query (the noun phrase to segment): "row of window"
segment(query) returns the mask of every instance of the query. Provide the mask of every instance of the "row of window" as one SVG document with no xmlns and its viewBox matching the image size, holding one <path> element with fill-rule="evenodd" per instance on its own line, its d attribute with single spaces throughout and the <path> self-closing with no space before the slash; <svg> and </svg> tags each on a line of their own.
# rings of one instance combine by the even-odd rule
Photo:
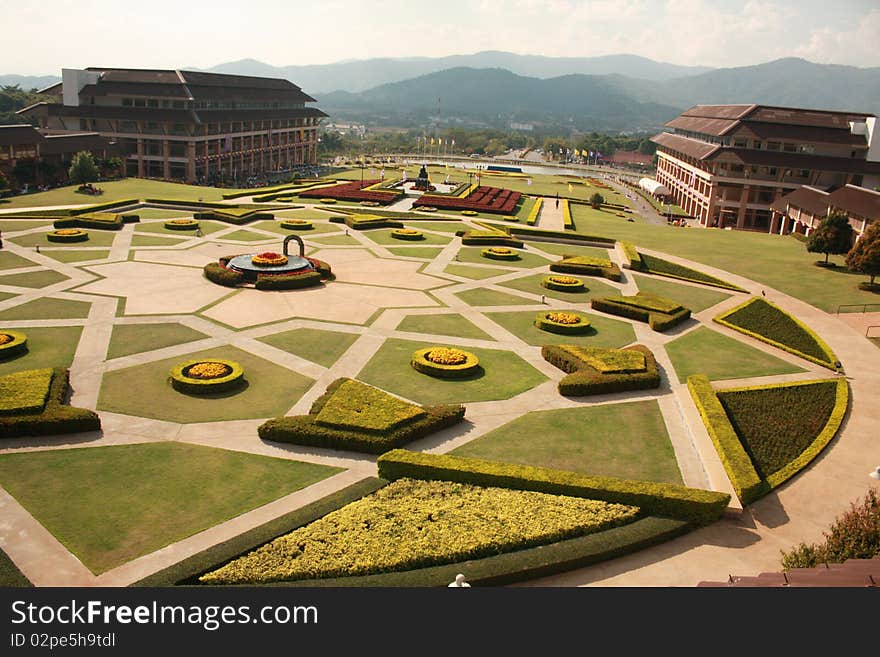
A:
<svg viewBox="0 0 880 657">
<path fill-rule="evenodd" d="M 764 141 L 756 139 L 721 137 L 690 131 L 676 129 L 674 133 L 704 142 L 737 148 L 748 148 L 758 150 L 778 151 L 791 153 L 812 154 L 816 152 L 815 146 L 811 144 L 787 142 L 779 140 L 770 140 Z M 850 157 L 855 158 L 859 151 L 851 151 Z"/>
<path fill-rule="evenodd" d="M 206 109 L 210 110 L 217 109 L 247 110 L 258 109 L 302 109 L 305 104 L 301 102 L 246 102 L 224 101 L 197 101 L 143 98 L 122 98 L 121 104 L 125 107 L 164 109 Z"/>
</svg>

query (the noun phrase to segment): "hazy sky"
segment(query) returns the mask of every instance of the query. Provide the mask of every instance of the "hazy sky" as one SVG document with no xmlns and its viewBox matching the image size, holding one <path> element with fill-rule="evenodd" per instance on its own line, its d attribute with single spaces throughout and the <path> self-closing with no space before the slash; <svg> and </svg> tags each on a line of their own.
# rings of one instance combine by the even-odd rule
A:
<svg viewBox="0 0 880 657">
<path fill-rule="evenodd" d="M 208 67 L 243 58 L 254 58 L 277 66 L 313 64 L 376 57 L 438 56 L 496 50 L 553 56 L 585 56 L 632 53 L 677 64 L 721 66 L 749 65 L 787 56 L 797 56 L 821 63 L 880 66 L 880 0 L 439 0 L 249 0 L 228 8 L 226 2 L 159 0 L 135 3 L 128 0 L 0 0 L 0 74 L 59 75 L 62 67 L 113 66 L 144 68 Z"/>
</svg>

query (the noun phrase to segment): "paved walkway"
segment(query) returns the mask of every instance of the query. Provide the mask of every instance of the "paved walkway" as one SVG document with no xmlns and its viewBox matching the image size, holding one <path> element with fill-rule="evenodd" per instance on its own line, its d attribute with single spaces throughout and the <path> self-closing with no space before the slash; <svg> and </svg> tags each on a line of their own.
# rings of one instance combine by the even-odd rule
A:
<svg viewBox="0 0 880 657">
<path fill-rule="evenodd" d="M 151 220 L 116 233 L 108 257 L 88 263 L 63 263 L 10 241 L 44 227 L 6 233 L 3 248 L 36 263 L 8 273 L 54 269 L 70 279 L 42 288 L 0 286 L 0 291 L 17 295 L 0 302 L 0 311 L 43 297 L 87 301 L 92 307 L 85 319 L 6 321 L 4 327 L 83 326 L 82 336 L 71 368 L 75 405 L 96 408 L 103 373 L 229 344 L 315 380 L 288 413 L 304 413 L 334 378 L 356 375 L 389 338 L 414 339 L 512 351 L 548 378 L 546 382 L 504 401 L 467 403 L 467 421 L 414 443 L 411 448 L 444 454 L 530 411 L 623 403 L 636 399 L 657 400 L 683 477 L 688 485 L 730 491 L 730 484 L 686 389 L 666 355 L 665 345 L 742 300 L 739 294 L 695 316 L 695 322 L 663 335 L 642 324 L 633 322 L 637 341 L 653 349 L 666 376 L 660 389 L 574 400 L 558 396 L 555 383 L 564 375 L 541 358 L 540 348 L 528 344 L 490 318 L 491 312 L 535 312 L 548 308 L 579 308 L 578 304 L 504 287 L 505 282 L 546 272 L 546 265 L 528 268 L 493 262 L 466 266 L 493 270 L 491 278 L 473 279 L 444 271 L 456 261 L 461 242 L 447 232 L 424 230 L 428 234 L 453 238 L 432 260 L 397 256 L 364 233 L 349 230 L 349 245 L 331 245 L 320 241 L 333 233 L 305 237 L 307 245 L 338 268 L 338 280 L 322 289 L 279 295 L 219 290 L 201 278 L 201 266 L 232 250 L 280 248 L 280 234 L 249 226 L 244 230 L 266 237 L 255 242 L 228 239 L 241 228 L 234 225 L 201 238 L 190 237 L 173 246 L 131 247 L 131 237 Z M 849 503 L 865 492 L 868 470 L 880 462 L 880 442 L 874 438 L 880 417 L 876 398 L 880 385 L 880 351 L 844 321 L 754 282 L 666 254 L 667 258 L 725 278 L 754 292 L 765 289 L 770 299 L 801 318 L 824 337 L 843 361 L 852 386 L 854 405 L 839 438 L 807 471 L 745 511 L 667 544 L 595 566 L 530 583 L 542 585 L 693 585 L 703 579 L 718 580 L 728 572 L 747 574 L 778 569 L 779 551 L 801 540 L 814 540 Z M 261 420 L 184 424 L 102 412 L 102 434 L 4 440 L 0 453 L 172 440 L 342 467 L 344 472 L 96 577 L 91 573 L 12 498 L 0 488 L 0 545 L 35 584 L 50 586 L 125 585 L 228 538 L 375 473 L 375 457 L 324 449 L 266 443 L 255 435 Z M 177 322 L 203 332 L 207 338 L 109 360 L 107 352 L 114 325 Z M 315 328 L 352 334 L 358 338 L 329 368 L 259 341 L 261 337 L 299 328 Z M 467 339 L 398 330 L 405 316 L 459 313 L 489 335 L 487 339 Z M 803 374 L 761 378 L 761 382 L 831 376 L 828 371 L 715 324 L 712 328 L 806 369 Z M 476 307 L 462 301 L 458 293 L 478 288 L 494 290 L 529 301 L 527 305 Z M 626 294 L 638 290 L 634 278 L 626 271 L 621 283 L 607 283 Z M 187 295 L 176 295 L 161 281 L 187 281 Z M 557 213 L 561 230 L 561 214 L 547 198 L 539 225 Z M 527 251 L 555 260 L 534 241 Z M 240 327 L 211 320 L 229 321 L 234 308 Z M 620 264 L 622 256 L 613 249 L 609 256 Z M 403 244 L 415 249 L 439 247 Z M 339 296 L 347 288 L 357 294 Z"/>
<path fill-rule="evenodd" d="M 562 208 L 558 199 L 551 197 L 544 197 L 537 222 L 535 227 L 545 230 L 564 231 L 564 222 Z"/>
</svg>

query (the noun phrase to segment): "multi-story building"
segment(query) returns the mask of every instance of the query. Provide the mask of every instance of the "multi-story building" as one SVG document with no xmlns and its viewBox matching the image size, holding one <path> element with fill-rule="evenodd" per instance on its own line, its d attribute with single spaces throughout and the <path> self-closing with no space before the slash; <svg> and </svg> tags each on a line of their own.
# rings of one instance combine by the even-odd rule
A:
<svg viewBox="0 0 880 657">
<path fill-rule="evenodd" d="M 62 69 L 62 82 L 41 91 L 54 97 L 56 102 L 41 102 L 23 109 L 19 113 L 37 119 L 41 129 L 51 132 L 94 131 L 116 141 L 124 159 L 126 175 L 196 182 L 221 178 L 243 180 L 250 176 L 317 162 L 317 126 L 326 113 L 305 104 L 316 101 L 288 80 L 187 71 L 102 68 Z"/>
<path fill-rule="evenodd" d="M 828 190 L 849 184 L 870 187 L 880 184 L 880 139 L 875 116 L 866 113 L 826 111 L 753 105 L 696 105 L 665 125 L 671 130 L 651 138 L 658 146 L 657 181 L 668 188 L 676 202 L 703 225 L 767 231 L 771 228 L 771 203 L 803 185 Z"/>
<path fill-rule="evenodd" d="M 856 241 L 872 222 L 880 221 L 880 192 L 853 185 L 846 185 L 829 192 L 808 186 L 803 186 L 775 201 L 771 207 L 773 213 L 770 231 L 782 234 L 797 232 L 808 235 L 814 231 L 826 216 L 835 213 L 847 215 Z"/>
</svg>

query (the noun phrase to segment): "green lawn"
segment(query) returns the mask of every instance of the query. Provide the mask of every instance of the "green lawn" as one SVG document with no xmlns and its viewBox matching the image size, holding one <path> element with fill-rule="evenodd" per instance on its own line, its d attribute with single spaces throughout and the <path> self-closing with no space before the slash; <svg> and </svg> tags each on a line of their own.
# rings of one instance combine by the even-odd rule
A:
<svg viewBox="0 0 880 657">
<path fill-rule="evenodd" d="M 455 295 L 464 302 L 471 306 L 479 307 L 484 306 L 534 305 L 536 302 L 524 298 L 489 289 L 476 288 L 471 290 L 466 290 Z"/>
<path fill-rule="evenodd" d="M 312 383 L 311 379 L 234 347 L 227 346 L 104 373 L 98 404 L 100 410 L 183 423 L 265 418 L 283 415 L 292 407 Z M 168 381 L 171 368 L 186 360 L 211 357 L 235 360 L 243 366 L 246 384 L 240 389 L 215 395 L 189 395 L 175 391 Z"/>
<path fill-rule="evenodd" d="M 149 208 L 141 208 L 130 213 L 137 215 L 141 220 L 154 219 L 192 218 L 192 212 L 188 212 L 184 210 L 176 210 Z"/>
<path fill-rule="evenodd" d="M 234 231 L 216 239 L 252 242 L 257 241 L 263 241 L 277 239 L 275 237 L 243 229 L 241 230 Z"/>
<path fill-rule="evenodd" d="M 561 257 L 565 255 L 582 256 L 610 259 L 610 254 L 608 249 L 598 247 L 574 245 L 548 242 L 534 241 L 527 241 L 527 247 L 536 249 Z"/>
<path fill-rule="evenodd" d="M 509 272 L 509 270 L 494 268 L 473 267 L 468 265 L 450 264 L 444 270 L 444 272 L 455 275 L 471 279 L 478 280 L 489 278 Z"/>
<path fill-rule="evenodd" d="M 33 288 L 43 288 L 69 279 L 68 277 L 53 270 L 42 270 L 36 272 L 13 274 L 0 276 L 0 285 L 4 285 L 19 286 Z"/>
<path fill-rule="evenodd" d="M 260 341 L 301 357 L 325 367 L 330 367 L 345 353 L 358 338 L 358 334 L 330 331 L 308 328 L 299 328 L 259 338 Z"/>
<path fill-rule="evenodd" d="M 0 320 L 23 320 L 46 319 L 71 319 L 86 318 L 90 312 L 91 304 L 85 302 L 61 299 L 42 297 L 0 312 Z"/>
<path fill-rule="evenodd" d="M 414 220 L 407 220 L 412 222 L 412 227 L 422 230 L 428 230 L 449 233 L 454 233 L 461 230 L 468 230 L 470 227 L 463 222 L 451 220 L 446 221 Z"/>
<path fill-rule="evenodd" d="M 162 348 L 206 338 L 206 334 L 177 323 L 164 323 L 158 324 L 149 323 L 145 324 L 122 324 L 114 326 L 108 350 L 107 358 L 112 359 Z"/>
<path fill-rule="evenodd" d="M 272 232 L 284 236 L 292 234 L 307 237 L 315 235 L 337 233 L 342 229 L 336 224 L 327 223 L 325 215 L 319 223 L 313 218 L 302 216 L 295 217 L 300 218 L 305 220 L 314 221 L 312 230 L 291 230 L 284 228 L 280 225 L 281 221 L 259 221 L 249 225 L 252 227 Z"/>
<path fill-rule="evenodd" d="M 4 551 L 0 549 L 0 587 L 8 588 L 13 587 L 19 588 L 24 587 L 30 587 L 33 585 L 16 566 Z"/>
<path fill-rule="evenodd" d="M 272 212 L 276 218 L 284 219 L 288 219 L 292 218 L 313 221 L 321 221 L 326 222 L 332 215 L 327 212 L 309 208 L 301 208 L 303 209 L 287 210 Z"/>
<path fill-rule="evenodd" d="M 79 250 L 47 250 L 43 249 L 42 254 L 64 263 L 69 263 L 87 261 L 107 258 L 109 255 L 109 251 L 104 249 L 96 250 L 87 250 L 83 249 Z"/>
<path fill-rule="evenodd" d="M 14 329 L 25 334 L 28 339 L 28 351 L 20 356 L 0 362 L 0 376 L 22 370 L 52 367 L 69 367 L 72 362 L 82 331 L 82 327 L 28 327 Z"/>
<path fill-rule="evenodd" d="M 346 246 L 359 245 L 362 243 L 353 236 L 342 234 L 337 234 L 339 235 L 321 236 L 314 238 L 307 238 L 311 241 L 319 245 L 336 246 Z"/>
<path fill-rule="evenodd" d="M 547 378 L 512 352 L 486 349 L 467 349 L 478 356 L 484 372 L 473 379 L 459 380 L 445 380 L 419 373 L 410 365 L 413 351 L 431 346 L 431 343 L 393 339 L 388 339 L 356 377 L 360 380 L 421 404 L 459 403 L 507 399 L 543 383 Z"/>
<path fill-rule="evenodd" d="M 528 344 L 535 346 L 542 346 L 546 344 L 578 344 L 603 347 L 620 347 L 634 342 L 636 338 L 632 326 L 628 323 L 586 313 L 589 318 L 593 331 L 582 335 L 561 335 L 539 329 L 533 325 L 539 311 L 513 312 L 487 313 L 486 316 L 496 322 Z"/>
<path fill-rule="evenodd" d="M 168 237 L 157 235 L 144 235 L 135 233 L 132 238 L 131 243 L 131 247 L 156 246 L 173 246 L 182 242 L 183 239 Z"/>
<path fill-rule="evenodd" d="M 550 265 L 551 261 L 534 253 L 530 253 L 524 250 L 514 249 L 521 257 L 516 260 L 494 260 L 481 255 L 482 250 L 489 247 L 482 246 L 480 247 L 462 247 L 457 254 L 457 258 L 459 262 L 491 265 L 496 265 L 506 267 L 511 267 L 532 268 Z"/>
<path fill-rule="evenodd" d="M 187 238 L 192 238 L 196 236 L 197 230 L 178 230 L 168 229 L 164 227 L 164 221 L 158 221 L 154 222 L 135 224 L 135 229 L 136 235 L 146 233 L 166 235 L 170 237 Z M 229 228 L 230 224 L 208 220 L 199 220 L 199 226 L 203 234 L 206 235 L 213 233 L 225 228 Z"/>
<path fill-rule="evenodd" d="M 0 270 L 2 270 L 34 266 L 38 263 L 36 263 L 16 254 L 5 250 L 0 250 Z"/>
<path fill-rule="evenodd" d="M 448 314 L 426 315 L 411 315 L 404 318 L 395 329 L 401 331 L 444 335 L 456 337 L 489 340 L 495 340 L 460 314 Z"/>
<path fill-rule="evenodd" d="M 392 247 L 387 250 L 397 256 L 423 258 L 432 260 L 444 250 L 438 247 L 426 247 L 422 248 L 418 247 Z"/>
<path fill-rule="evenodd" d="M 681 382 L 685 382 L 689 375 L 704 374 L 711 380 L 733 379 L 803 372 L 804 370 L 765 352 L 702 326 L 666 344 L 666 349 Z"/>
<path fill-rule="evenodd" d="M 37 228 L 43 226 L 50 226 L 52 221 L 47 219 L 35 220 L 4 220 L 0 219 L 0 231 L 7 233 Z M 0 209 L 2 209 L 6 206 L 0 205 Z"/>
<path fill-rule="evenodd" d="M 80 242 L 69 243 L 70 247 L 75 249 L 80 247 L 87 246 L 108 247 L 112 245 L 118 231 L 99 230 L 90 228 L 85 229 L 88 234 L 88 240 Z M 39 246 L 45 246 L 60 247 L 65 246 L 61 243 L 55 242 L 50 242 L 47 237 L 48 232 L 53 229 L 47 226 L 47 233 L 32 233 L 10 239 L 14 243 L 20 246 L 31 248 Z"/>
<path fill-rule="evenodd" d="M 27 510 L 94 573 L 104 572 L 337 473 L 337 468 L 174 442 L 58 450 L 0 455 L 0 482 Z"/>
<path fill-rule="evenodd" d="M 391 236 L 393 229 L 386 228 L 366 231 L 362 233 L 378 244 L 390 246 L 397 246 L 409 243 Z M 451 236 L 436 235 L 429 233 L 423 233 L 424 239 L 412 242 L 409 244 L 424 244 L 443 245 L 447 244 L 452 240 Z M 419 223 L 407 225 L 408 228 L 420 229 Z"/>
<path fill-rule="evenodd" d="M 692 310 L 694 314 L 718 304 L 731 296 L 731 294 L 718 291 L 661 280 L 647 276 L 634 275 L 633 277 L 640 291 L 657 295 L 674 301 Z"/>
<path fill-rule="evenodd" d="M 617 296 L 620 290 L 604 282 L 600 277 L 579 275 L 571 275 L 584 281 L 585 290 L 573 292 L 547 289 L 541 286 L 541 281 L 549 275 L 553 275 L 553 271 L 517 279 L 497 284 L 502 287 L 506 287 L 538 295 L 542 295 L 574 303 L 588 303 L 589 299 L 596 297 Z"/>
<path fill-rule="evenodd" d="M 679 484 L 683 482 L 659 406 L 656 400 L 620 403 L 568 409 L 530 412 L 452 451 L 452 455 L 544 467 L 594 475 Z"/>
</svg>

